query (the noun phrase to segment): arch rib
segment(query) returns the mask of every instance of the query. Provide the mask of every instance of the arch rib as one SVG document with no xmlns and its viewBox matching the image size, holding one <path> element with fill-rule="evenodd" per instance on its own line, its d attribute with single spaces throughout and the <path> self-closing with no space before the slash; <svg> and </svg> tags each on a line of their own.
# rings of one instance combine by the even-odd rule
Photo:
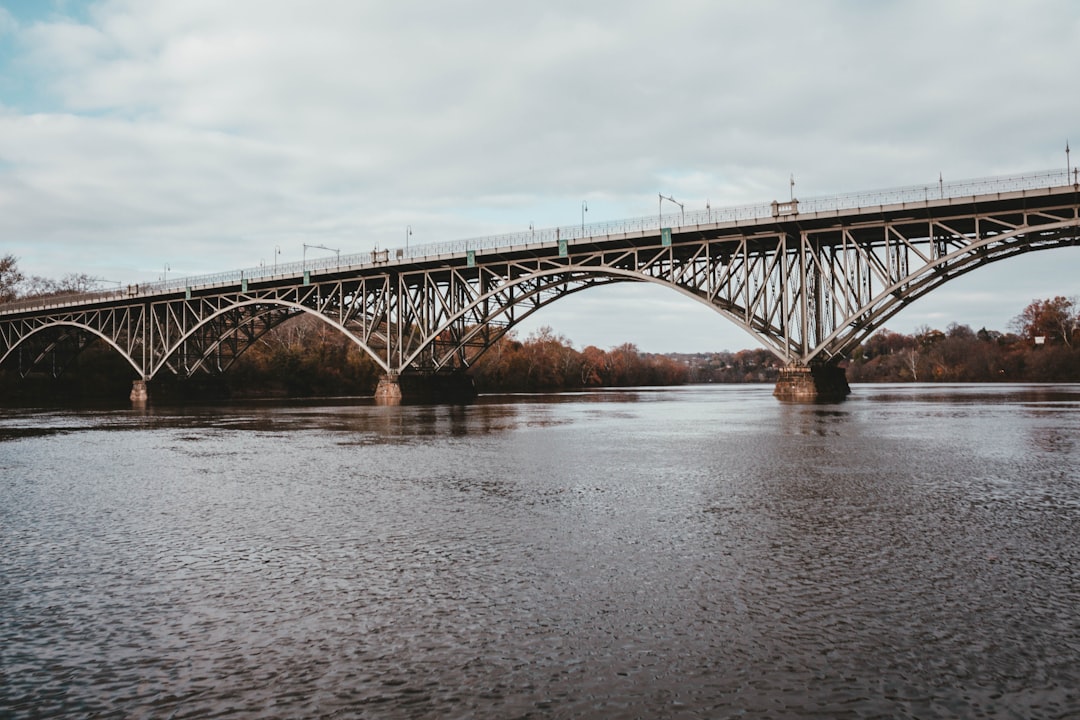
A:
<svg viewBox="0 0 1080 720">
<path fill-rule="evenodd" d="M 15 343 L 8 348 L 0 358 L 0 366 L 22 345 L 31 338 L 41 333 L 58 328 L 71 327 L 99 338 L 119 353 L 122 358 L 130 365 L 137 374 L 142 375 L 142 367 L 112 338 L 95 328 L 86 324 L 65 320 L 60 320 L 35 327 L 17 339 Z M 41 357 L 35 363 L 39 362 Z"/>
<path fill-rule="evenodd" d="M 359 348 L 366 353 L 386 372 L 390 371 L 388 364 L 372 349 L 340 322 L 322 312 L 299 303 L 275 299 L 259 298 L 235 303 L 219 308 L 201 319 L 178 337 L 171 345 L 163 349 L 162 355 L 152 367 L 148 377 L 153 377 L 201 330 L 217 319 L 239 309 L 247 307 L 260 307 L 271 305 L 309 314 L 339 331 L 348 338 Z M 197 362 L 201 364 L 212 348 L 205 351 Z M 218 337 L 211 345 L 216 345 L 223 341 L 225 337 Z M 285 315 L 275 325 L 296 315 Z M 232 327 L 227 332 L 232 333 L 238 332 L 238 327 Z M 263 332 L 269 331 L 274 326 L 266 327 Z M 196 370 L 198 366 L 194 366 L 188 374 Z M 258 317 L 252 314 L 249 319 Z"/>
</svg>

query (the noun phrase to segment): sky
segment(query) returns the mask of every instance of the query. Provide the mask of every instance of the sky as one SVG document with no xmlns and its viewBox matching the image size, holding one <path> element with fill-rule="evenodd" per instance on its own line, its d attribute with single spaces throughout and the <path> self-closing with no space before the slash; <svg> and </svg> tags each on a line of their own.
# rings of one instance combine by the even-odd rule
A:
<svg viewBox="0 0 1080 720">
<path fill-rule="evenodd" d="M 122 284 L 301 260 L 305 244 L 354 253 L 411 243 L 438 242 L 579 223 L 600 222 L 656 214 L 658 192 L 676 198 L 689 210 L 766 202 L 788 196 L 813 197 L 891 187 L 1064 168 L 1070 138 L 1080 160 L 1080 4 L 1074 0 L 753 2 L 681 0 L 367 2 L 354 0 L 0 0 L 0 255 L 14 254 L 24 274 L 55 278 L 75 272 Z M 758 347 L 755 339 L 711 309 L 659 285 L 622 284 L 575 294 L 540 311 L 518 327 L 521 338 L 545 324 L 580 348 L 633 343 L 646 352 L 705 352 Z M 1035 298 L 1080 295 L 1080 247 L 1034 253 L 981 268 L 922 298 L 885 324 L 896 333 L 959 324 L 1002 330 Z M 308 258 L 330 252 L 309 247 Z"/>
</svg>

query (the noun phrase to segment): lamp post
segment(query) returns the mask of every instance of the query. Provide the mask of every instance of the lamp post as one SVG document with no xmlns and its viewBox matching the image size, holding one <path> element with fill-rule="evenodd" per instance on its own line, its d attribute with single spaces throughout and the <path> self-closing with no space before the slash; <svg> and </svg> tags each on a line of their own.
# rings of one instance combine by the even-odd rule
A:
<svg viewBox="0 0 1080 720">
<path fill-rule="evenodd" d="M 303 256 L 302 269 L 306 270 L 306 250 L 309 248 L 316 248 L 325 250 L 335 252 L 337 256 L 337 263 L 340 267 L 340 250 L 327 247 L 323 245 L 305 244 L 303 246 L 304 251 Z"/>
<path fill-rule="evenodd" d="M 274 249 L 273 272 L 276 276 L 277 257 L 281 254 L 281 249 L 279 245 L 275 245 Z"/>
<path fill-rule="evenodd" d="M 659 220 L 661 228 L 663 224 L 662 219 L 662 202 L 666 200 L 679 206 L 681 211 L 681 224 L 685 224 L 685 218 L 684 220 L 685 211 L 684 204 L 679 202 L 672 197 L 662 195 L 658 193 L 659 198 L 658 205 L 660 209 L 659 216 Z"/>
<path fill-rule="evenodd" d="M 409 245 L 409 238 L 412 234 L 411 224 L 407 226 L 405 246 L 407 252 Z"/>
<path fill-rule="evenodd" d="M 584 226 L 584 217 L 588 210 L 587 201 L 583 200 L 582 203 L 581 221 L 582 237 L 586 236 L 585 235 Z"/>
</svg>

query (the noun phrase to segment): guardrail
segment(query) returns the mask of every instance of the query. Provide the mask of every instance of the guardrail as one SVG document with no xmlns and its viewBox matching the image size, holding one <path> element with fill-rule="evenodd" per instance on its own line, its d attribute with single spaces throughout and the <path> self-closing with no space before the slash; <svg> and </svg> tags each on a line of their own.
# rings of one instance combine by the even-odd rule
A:
<svg viewBox="0 0 1080 720">
<path fill-rule="evenodd" d="M 675 228 L 752 221 L 795 212 L 802 214 L 839 211 L 906 203 L 925 202 L 1071 185 L 1068 170 L 1053 170 L 1022 175 L 944 182 L 805 199 L 654 215 L 606 222 L 573 225 L 372 251 L 329 258 L 324 258 L 130 285 L 122 289 L 22 299 L 0 306 L 0 314 L 35 309 L 45 309 L 170 293 L 190 289 L 285 277 L 301 277 L 306 272 L 380 265 L 407 260 L 418 260 L 443 255 L 538 244 L 552 244 L 562 240 L 569 242 L 604 236 L 661 230 L 662 226 Z"/>
</svg>

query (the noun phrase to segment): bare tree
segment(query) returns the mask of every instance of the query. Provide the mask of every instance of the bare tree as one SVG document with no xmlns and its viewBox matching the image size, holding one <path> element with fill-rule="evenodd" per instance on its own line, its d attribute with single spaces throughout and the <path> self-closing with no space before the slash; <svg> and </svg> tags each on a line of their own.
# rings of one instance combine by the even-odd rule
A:
<svg viewBox="0 0 1080 720">
<path fill-rule="evenodd" d="M 9 254 L 0 258 L 0 303 L 10 302 L 16 299 L 19 294 L 18 290 L 25 278 L 17 266 L 17 258 Z"/>
<path fill-rule="evenodd" d="M 918 381 L 918 364 L 920 357 L 920 353 L 915 349 L 913 348 L 908 350 L 904 354 L 904 358 L 912 375 L 912 380 L 916 382 Z"/>
</svg>

